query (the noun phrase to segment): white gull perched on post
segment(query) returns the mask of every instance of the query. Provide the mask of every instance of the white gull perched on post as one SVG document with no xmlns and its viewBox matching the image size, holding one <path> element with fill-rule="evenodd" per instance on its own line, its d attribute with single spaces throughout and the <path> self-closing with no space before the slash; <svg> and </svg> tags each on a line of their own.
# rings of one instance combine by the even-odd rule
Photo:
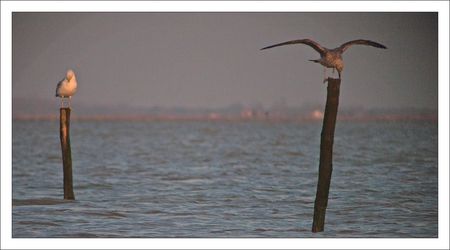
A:
<svg viewBox="0 0 450 250">
<path fill-rule="evenodd" d="M 380 48 L 386 49 L 387 47 L 379 43 L 373 41 L 360 39 L 347 42 L 338 47 L 333 49 L 329 49 L 322 46 L 316 42 L 312 40 L 308 39 L 300 39 L 298 40 L 293 40 L 277 44 L 262 48 L 261 50 L 267 49 L 271 48 L 285 45 L 298 44 L 305 44 L 310 46 L 319 53 L 321 58 L 316 60 L 309 60 L 313 62 L 318 63 L 324 66 L 324 82 L 326 82 L 326 68 L 332 68 L 337 70 L 339 75 L 339 79 L 341 79 L 341 73 L 344 67 L 342 55 L 350 46 L 355 45 L 367 45 L 375 47 Z"/>
<path fill-rule="evenodd" d="M 63 108 L 63 99 L 68 97 L 69 101 L 69 106 L 68 106 L 70 109 L 70 100 L 71 98 L 75 93 L 77 89 L 77 83 L 74 71 L 70 69 L 66 72 L 66 75 L 63 80 L 60 81 L 57 85 L 56 91 L 56 95 L 54 96 L 62 98 L 61 99 L 61 108 Z"/>
</svg>

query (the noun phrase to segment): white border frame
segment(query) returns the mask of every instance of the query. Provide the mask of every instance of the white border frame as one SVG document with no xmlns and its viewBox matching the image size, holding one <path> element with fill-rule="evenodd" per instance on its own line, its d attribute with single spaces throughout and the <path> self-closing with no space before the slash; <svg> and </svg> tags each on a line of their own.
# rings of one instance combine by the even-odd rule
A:
<svg viewBox="0 0 450 250">
<path fill-rule="evenodd" d="M 402 249 L 449 249 L 449 84 L 449 1 L 401 1 L 397 2 L 379 1 L 364 2 L 354 1 L 325 1 L 321 2 L 267 1 L 220 1 L 216 2 L 200 1 L 145 2 L 141 1 L 126 2 L 86 1 L 59 2 L 53 1 L 26 1 L 10 2 L 1 1 L 1 146 L 1 248 L 16 249 L 70 249 L 79 248 L 99 249 L 103 248 L 114 249 L 124 249 L 128 248 L 141 249 L 149 248 L 168 249 L 209 249 L 213 248 L 242 249 L 296 249 L 300 248 L 317 249 L 321 248 L 348 249 L 387 249 L 404 248 Z M 319 12 L 341 12 L 359 12 L 363 11 L 372 12 L 439 12 L 439 239 L 316 239 L 312 238 L 288 239 L 155 239 L 12 239 L 11 204 L 12 134 L 12 98 L 11 94 L 12 82 L 12 54 L 11 33 L 12 11 L 33 12 L 144 12 Z"/>
</svg>

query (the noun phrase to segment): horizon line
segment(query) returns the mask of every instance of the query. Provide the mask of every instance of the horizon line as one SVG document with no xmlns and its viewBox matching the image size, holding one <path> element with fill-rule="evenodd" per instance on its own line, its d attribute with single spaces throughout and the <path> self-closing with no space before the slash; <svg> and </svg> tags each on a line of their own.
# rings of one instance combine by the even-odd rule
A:
<svg viewBox="0 0 450 250">
<path fill-rule="evenodd" d="M 323 120 L 323 115 L 288 116 L 261 116 L 245 117 L 237 115 L 222 115 L 218 116 L 212 115 L 73 115 L 71 120 L 82 121 L 257 121 L 280 122 L 315 122 Z M 339 115 L 338 113 L 337 120 L 344 121 L 364 122 L 381 121 L 427 121 L 438 122 L 438 115 L 431 114 L 421 115 L 382 114 L 374 115 Z M 58 120 L 59 115 L 17 115 L 12 117 L 12 121 L 51 121 Z"/>
</svg>

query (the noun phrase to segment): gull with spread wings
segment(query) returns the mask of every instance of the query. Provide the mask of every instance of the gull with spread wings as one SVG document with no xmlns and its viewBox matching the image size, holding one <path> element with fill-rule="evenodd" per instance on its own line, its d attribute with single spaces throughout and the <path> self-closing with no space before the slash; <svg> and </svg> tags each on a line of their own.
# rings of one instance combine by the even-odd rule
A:
<svg viewBox="0 0 450 250">
<path fill-rule="evenodd" d="M 373 41 L 361 39 L 349 41 L 334 49 L 329 49 L 322 46 L 316 42 L 310 39 L 301 39 L 297 40 L 293 40 L 269 46 L 262 48 L 261 50 L 267 49 L 280 46 L 296 44 L 303 44 L 308 45 L 318 52 L 320 55 L 320 59 L 314 60 L 309 60 L 313 62 L 319 63 L 324 66 L 324 84 L 326 81 L 326 68 L 332 68 L 337 70 L 339 75 L 339 79 L 341 79 L 341 72 L 343 71 L 344 65 L 342 55 L 350 46 L 355 45 L 365 45 L 372 46 L 378 48 L 386 49 L 387 47 L 379 43 Z"/>
</svg>

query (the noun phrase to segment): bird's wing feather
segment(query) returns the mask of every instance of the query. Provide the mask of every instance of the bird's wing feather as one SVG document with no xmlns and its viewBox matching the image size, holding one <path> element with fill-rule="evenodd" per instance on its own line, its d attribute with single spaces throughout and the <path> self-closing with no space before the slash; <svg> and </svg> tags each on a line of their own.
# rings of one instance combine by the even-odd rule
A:
<svg viewBox="0 0 450 250">
<path fill-rule="evenodd" d="M 262 50 L 280 46 L 296 44 L 303 44 L 311 46 L 312 48 L 322 55 L 326 52 L 326 49 L 320 45 L 316 42 L 312 40 L 308 39 L 302 39 L 298 40 L 293 40 L 277 44 L 265 47 L 260 50 Z"/>
<path fill-rule="evenodd" d="M 60 96 L 59 93 L 60 88 L 61 88 L 63 83 L 65 79 L 64 79 L 60 81 L 59 81 L 56 88 L 56 92 L 55 96 L 57 97 Z"/>
<path fill-rule="evenodd" d="M 347 42 L 343 44 L 338 48 L 341 52 L 342 53 L 350 47 L 350 46 L 355 45 L 366 45 L 375 47 L 380 48 L 387 49 L 387 47 L 379 43 L 373 41 L 361 39 L 357 39 L 359 40 L 354 40 Z"/>
</svg>

